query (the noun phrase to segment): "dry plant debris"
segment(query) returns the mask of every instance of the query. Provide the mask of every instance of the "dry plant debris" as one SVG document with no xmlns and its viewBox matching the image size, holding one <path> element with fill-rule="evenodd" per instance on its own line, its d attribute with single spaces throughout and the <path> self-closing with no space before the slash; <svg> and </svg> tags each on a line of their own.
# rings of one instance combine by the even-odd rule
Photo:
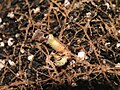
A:
<svg viewBox="0 0 120 90">
<path fill-rule="evenodd" d="M 120 0 L 0 0 L 0 90 L 29 90 L 27 89 L 35 90 L 61 90 L 65 89 L 69 90 L 73 89 L 78 90 L 78 89 L 83 90 L 120 90 Z"/>
</svg>

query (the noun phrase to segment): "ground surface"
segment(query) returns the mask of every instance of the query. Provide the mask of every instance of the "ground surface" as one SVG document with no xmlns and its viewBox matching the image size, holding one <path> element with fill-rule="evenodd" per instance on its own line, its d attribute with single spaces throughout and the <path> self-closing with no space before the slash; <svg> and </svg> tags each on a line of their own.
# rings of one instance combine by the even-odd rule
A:
<svg viewBox="0 0 120 90">
<path fill-rule="evenodd" d="M 0 0 L 0 90 L 60 90 L 64 90 L 62 89 L 71 90 L 115 90 L 119 90 L 120 86 L 119 87 L 120 81 L 120 48 L 120 1 L 118 0 L 64 0 L 4 0 Z M 48 34 L 52 34 L 60 42 L 74 55 L 70 57 L 65 65 L 59 67 L 54 64 L 54 59 L 51 53 L 60 53 L 55 50 L 47 43 L 45 39 L 48 38 Z M 81 52 L 84 54 L 82 58 L 78 58 L 82 56 L 76 56 Z M 60 58 L 64 56 L 60 54 Z"/>
</svg>

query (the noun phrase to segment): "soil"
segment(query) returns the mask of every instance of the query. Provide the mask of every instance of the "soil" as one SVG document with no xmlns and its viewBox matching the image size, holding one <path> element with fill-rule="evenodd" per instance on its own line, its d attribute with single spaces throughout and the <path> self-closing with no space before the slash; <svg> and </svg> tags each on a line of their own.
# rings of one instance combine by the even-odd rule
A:
<svg viewBox="0 0 120 90">
<path fill-rule="evenodd" d="M 65 90 L 63 89 L 70 90 L 120 90 L 120 0 L 0 0 L 0 90 Z M 61 49 L 62 46 L 66 48 L 60 52 L 55 48 L 48 43 L 49 35 L 53 35 L 55 39 L 59 42 L 58 49 Z M 53 53 L 59 55 L 59 60 L 64 57 L 68 57 L 66 63 L 58 66 L 54 63 L 56 59 Z M 71 53 L 64 54 L 65 50 L 67 50 Z"/>
</svg>

